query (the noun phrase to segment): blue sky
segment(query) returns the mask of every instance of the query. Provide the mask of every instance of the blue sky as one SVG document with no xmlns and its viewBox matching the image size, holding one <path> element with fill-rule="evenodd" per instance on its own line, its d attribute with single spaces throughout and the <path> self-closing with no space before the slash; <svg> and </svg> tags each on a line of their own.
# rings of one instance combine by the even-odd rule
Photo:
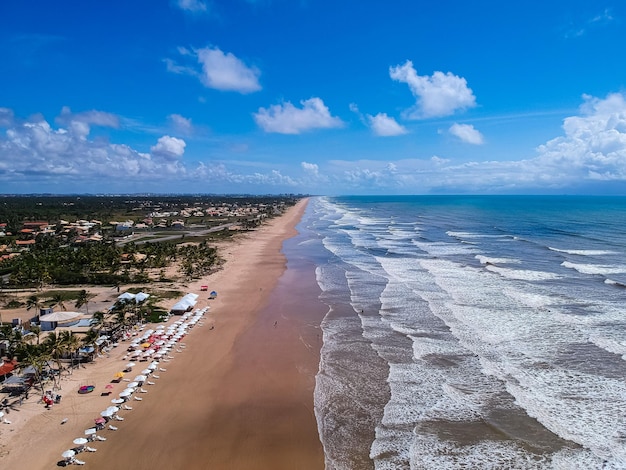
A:
<svg viewBox="0 0 626 470">
<path fill-rule="evenodd" d="M 498 1 L 450 2 L 347 0 L 158 0 L 63 1 L 0 2 L 0 193 L 224 193 L 399 194 L 626 194 L 626 63 L 623 49 L 626 42 L 626 3 L 617 1 Z"/>
</svg>

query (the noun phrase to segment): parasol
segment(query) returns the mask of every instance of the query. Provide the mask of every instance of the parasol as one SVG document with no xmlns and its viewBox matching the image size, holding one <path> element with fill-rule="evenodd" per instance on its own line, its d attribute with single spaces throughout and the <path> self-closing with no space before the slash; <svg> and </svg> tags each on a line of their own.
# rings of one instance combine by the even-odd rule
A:
<svg viewBox="0 0 626 470">
<path fill-rule="evenodd" d="M 66 450 L 61 454 L 63 458 L 68 459 L 69 459 L 73 458 L 76 454 L 76 452 L 72 450 Z"/>
</svg>

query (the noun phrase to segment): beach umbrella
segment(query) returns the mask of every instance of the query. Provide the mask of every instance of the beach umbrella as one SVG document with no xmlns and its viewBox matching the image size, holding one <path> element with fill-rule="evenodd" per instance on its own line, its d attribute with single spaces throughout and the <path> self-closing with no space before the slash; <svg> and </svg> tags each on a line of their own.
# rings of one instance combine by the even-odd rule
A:
<svg viewBox="0 0 626 470">
<path fill-rule="evenodd" d="M 113 376 L 116 378 L 121 378 L 125 376 L 124 372 L 120 371 L 118 372 Z"/>
<path fill-rule="evenodd" d="M 117 413 L 119 411 L 119 407 L 115 406 L 109 406 L 107 409 L 108 412 L 109 410 L 113 414 Z"/>
<path fill-rule="evenodd" d="M 95 424 L 104 424 L 106 421 L 103 417 L 101 418 L 97 418 L 94 420 Z"/>
<path fill-rule="evenodd" d="M 61 456 L 66 459 L 70 459 L 74 457 L 76 454 L 76 452 L 70 449 L 71 450 L 67 450 L 62 453 Z"/>
<path fill-rule="evenodd" d="M 110 390 L 114 388 L 112 384 L 107 384 L 105 387 L 105 389 Z"/>
<path fill-rule="evenodd" d="M 86 438 L 80 437 L 75 439 L 74 439 L 73 443 L 77 445 L 83 446 L 89 442 Z"/>
<path fill-rule="evenodd" d="M 122 404 L 125 400 L 121 398 L 115 398 L 117 399 L 113 399 L 112 398 L 111 403 L 116 404 Z"/>
<path fill-rule="evenodd" d="M 150 374 L 152 371 L 152 369 L 145 369 L 141 371 L 141 374 L 146 375 Z"/>
<path fill-rule="evenodd" d="M 140 347 L 144 348 L 148 348 L 152 345 L 151 344 L 150 342 L 146 342 L 140 345 L 142 346 Z"/>
<path fill-rule="evenodd" d="M 138 382 L 142 382 L 148 379 L 146 375 L 139 375 L 134 378 L 134 381 Z"/>
<path fill-rule="evenodd" d="M 123 390 L 125 391 L 120 392 L 119 396 L 123 398 L 124 398 L 128 397 L 132 395 L 132 391 L 128 389 Z"/>
<path fill-rule="evenodd" d="M 126 364 L 127 365 L 124 367 L 129 369 L 135 366 L 136 364 L 134 362 L 130 362 Z"/>
<path fill-rule="evenodd" d="M 140 385 L 139 384 L 139 383 L 135 381 L 136 382 L 132 382 L 127 385 L 127 389 L 131 388 L 135 388 Z"/>
<path fill-rule="evenodd" d="M 110 411 L 107 409 L 108 410 L 104 410 L 99 414 L 103 417 L 109 417 L 113 416 L 114 413 Z"/>
</svg>

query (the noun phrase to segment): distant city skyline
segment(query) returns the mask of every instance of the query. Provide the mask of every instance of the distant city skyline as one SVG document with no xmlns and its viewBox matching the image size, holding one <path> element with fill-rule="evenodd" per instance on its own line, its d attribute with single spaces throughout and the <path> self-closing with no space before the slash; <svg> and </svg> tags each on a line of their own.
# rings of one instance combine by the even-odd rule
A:
<svg viewBox="0 0 626 470">
<path fill-rule="evenodd" d="M 622 2 L 536 1 L 514 4 L 489 1 L 443 3 L 306 0 L 138 0 L 131 2 L 3 2 L 0 6 L 0 53 L 4 64 L 0 80 L 0 193 L 127 194 L 137 193 L 236 194 L 626 194 L 626 65 L 622 59 L 626 35 L 626 6 Z"/>
</svg>

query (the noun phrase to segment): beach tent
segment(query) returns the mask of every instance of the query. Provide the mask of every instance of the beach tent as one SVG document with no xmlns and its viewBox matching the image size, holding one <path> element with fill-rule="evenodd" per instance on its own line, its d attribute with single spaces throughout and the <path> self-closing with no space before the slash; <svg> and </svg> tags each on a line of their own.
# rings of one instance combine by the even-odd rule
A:
<svg viewBox="0 0 626 470">
<path fill-rule="evenodd" d="M 127 301 L 135 299 L 136 295 L 128 292 L 126 292 L 118 296 L 118 300 L 125 301 Z"/>
<path fill-rule="evenodd" d="M 150 297 L 150 295 L 146 293 L 142 292 L 139 292 L 139 293 L 135 295 L 135 301 L 136 303 L 140 303 L 144 301 Z"/>
<path fill-rule="evenodd" d="M 171 314 L 180 314 L 184 313 L 188 311 L 196 305 L 199 295 L 197 294 L 190 293 L 185 296 L 171 308 Z"/>
</svg>

